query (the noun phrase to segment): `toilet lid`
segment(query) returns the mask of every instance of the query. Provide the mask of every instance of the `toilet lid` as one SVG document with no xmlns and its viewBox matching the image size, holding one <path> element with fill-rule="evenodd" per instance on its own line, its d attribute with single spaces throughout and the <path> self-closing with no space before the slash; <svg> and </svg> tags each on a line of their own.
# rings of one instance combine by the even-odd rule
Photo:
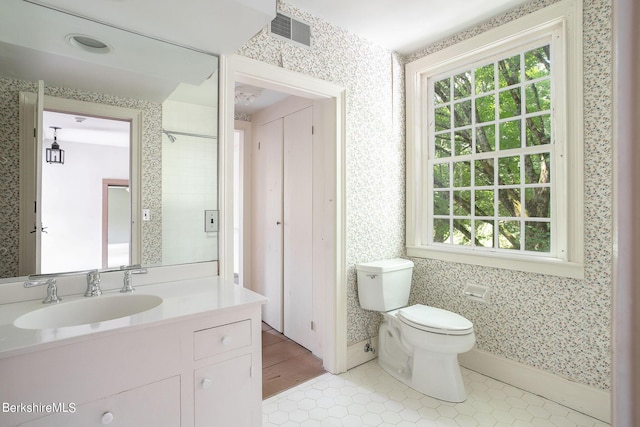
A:
<svg viewBox="0 0 640 427">
<path fill-rule="evenodd" d="M 401 321 L 410 326 L 423 330 L 436 333 L 451 335 L 464 335 L 473 332 L 473 325 L 471 321 L 458 314 L 445 310 L 420 304 L 415 305 L 398 310 L 397 316 Z"/>
</svg>

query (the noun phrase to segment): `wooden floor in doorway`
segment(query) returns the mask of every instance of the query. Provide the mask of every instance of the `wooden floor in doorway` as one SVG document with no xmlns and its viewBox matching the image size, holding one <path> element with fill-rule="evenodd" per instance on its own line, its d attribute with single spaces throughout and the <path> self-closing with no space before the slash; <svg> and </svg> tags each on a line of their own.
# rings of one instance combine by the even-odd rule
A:
<svg viewBox="0 0 640 427">
<path fill-rule="evenodd" d="M 263 322 L 262 327 L 262 355 L 263 371 L 262 392 L 263 400 L 308 380 L 316 377 L 325 372 L 322 365 L 322 360 L 314 356 L 310 351 L 284 336 Z"/>
</svg>

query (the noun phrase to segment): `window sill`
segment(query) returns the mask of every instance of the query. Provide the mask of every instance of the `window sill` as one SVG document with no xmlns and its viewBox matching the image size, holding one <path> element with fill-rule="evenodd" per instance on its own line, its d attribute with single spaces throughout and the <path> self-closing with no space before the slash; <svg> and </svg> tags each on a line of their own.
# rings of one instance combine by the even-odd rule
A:
<svg viewBox="0 0 640 427">
<path fill-rule="evenodd" d="M 550 258 L 535 257 L 523 255 L 512 256 L 502 253 L 481 253 L 469 251 L 465 252 L 457 250 L 448 250 L 445 248 L 431 248 L 416 246 L 407 246 L 407 255 L 410 257 L 434 259 L 481 266 L 526 272 L 578 279 L 584 279 L 584 266 L 580 263 L 563 261 Z"/>
</svg>

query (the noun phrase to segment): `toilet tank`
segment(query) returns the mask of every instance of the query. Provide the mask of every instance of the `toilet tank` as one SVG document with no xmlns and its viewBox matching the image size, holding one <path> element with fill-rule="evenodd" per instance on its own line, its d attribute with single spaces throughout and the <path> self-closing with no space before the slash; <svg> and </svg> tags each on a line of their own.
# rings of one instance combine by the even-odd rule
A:
<svg viewBox="0 0 640 427">
<path fill-rule="evenodd" d="M 414 265 L 412 261 L 404 259 L 390 259 L 364 263 L 356 264 L 358 294 L 360 305 L 364 309 L 384 312 L 396 309 L 407 305 L 409 298 L 412 276 L 412 272 Z"/>
</svg>

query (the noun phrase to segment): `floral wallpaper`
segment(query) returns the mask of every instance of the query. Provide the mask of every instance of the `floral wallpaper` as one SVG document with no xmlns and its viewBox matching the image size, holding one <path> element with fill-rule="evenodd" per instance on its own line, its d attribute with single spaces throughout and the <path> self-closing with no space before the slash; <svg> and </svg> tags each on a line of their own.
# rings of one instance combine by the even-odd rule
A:
<svg viewBox="0 0 640 427">
<path fill-rule="evenodd" d="M 610 389 L 612 254 L 612 16 L 611 0 L 583 0 L 584 60 L 584 151 L 585 279 L 579 280 L 475 266 L 443 261 L 416 258 L 410 303 L 423 303 L 461 313 L 475 324 L 478 349 L 532 366 L 586 385 L 605 390 Z M 348 324 L 348 344 L 354 344 L 377 334 L 380 314 L 360 309 L 357 295 L 355 263 L 404 256 L 405 152 L 404 105 L 404 64 L 420 58 L 551 4 L 557 0 L 532 0 L 517 8 L 404 57 L 282 2 L 278 4 L 279 9 L 310 24 L 312 29 L 312 48 L 300 47 L 270 36 L 265 28 L 238 51 L 241 55 L 342 85 L 347 89 L 346 114 L 346 145 Z M 17 275 L 17 239 L 19 204 L 18 92 L 36 90 L 31 82 L 0 78 L 0 214 L 0 277 Z M 160 213 L 161 162 L 161 110 L 159 105 L 47 86 L 46 94 L 141 109 L 145 110 L 143 161 L 143 205 Z M 144 242 L 143 255 L 145 263 L 156 263 L 161 253 L 161 217 L 157 215 L 143 225 Z M 492 291 L 492 302 L 486 306 L 463 299 L 462 288 L 469 282 L 489 286 Z"/>
<path fill-rule="evenodd" d="M 402 256 L 404 249 L 404 138 L 403 100 L 401 86 L 403 70 L 400 58 L 395 54 L 368 41 L 284 3 L 278 3 L 278 9 L 310 24 L 312 28 L 312 48 L 301 47 L 269 35 L 266 28 L 237 52 L 241 55 L 338 84 L 346 87 L 346 181 L 347 201 L 346 211 L 348 282 L 348 343 L 352 344 L 377 334 L 378 313 L 363 310 L 359 306 L 356 290 L 355 262 Z"/>
<path fill-rule="evenodd" d="M 481 267 L 426 259 L 412 259 L 415 263 L 411 302 L 420 302 L 458 312 L 473 322 L 477 336 L 476 348 L 603 390 L 610 389 L 612 254 L 612 59 L 612 13 L 610 0 L 585 0 L 583 5 L 584 83 L 584 206 L 585 279 L 579 280 Z M 534 0 L 512 11 L 476 27 L 435 44 L 409 56 L 406 61 L 412 61 L 555 2 L 551 0 Z M 485 285 L 491 289 L 493 299 L 489 305 L 468 301 L 461 294 L 466 283 Z"/>
<path fill-rule="evenodd" d="M 611 93 L 612 12 L 610 0 L 584 0 L 584 40 L 585 166 L 585 280 L 576 280 L 426 259 L 415 259 L 411 303 L 424 303 L 458 312 L 474 322 L 478 349 L 513 360 L 601 389 L 610 388 L 610 336 L 612 253 Z M 377 334 L 380 314 L 360 309 L 357 296 L 355 263 L 404 256 L 405 153 L 404 106 L 404 65 L 412 61 L 551 4 L 556 0 L 532 0 L 518 8 L 404 57 L 282 2 L 277 5 L 280 10 L 309 23 L 312 29 L 312 48 L 302 48 L 270 36 L 265 29 L 238 51 L 241 55 L 342 85 L 347 89 L 346 123 L 346 147 L 348 323 L 348 344 L 354 344 Z M 490 286 L 494 300 L 488 305 L 473 303 L 462 297 L 462 288 L 469 282 Z"/>
<path fill-rule="evenodd" d="M 19 208 L 19 161 L 19 95 L 20 91 L 37 92 L 37 85 L 31 82 L 5 78 L 0 78 L 0 127 L 3 131 L 0 135 L 0 216 L 0 278 L 18 276 Z M 162 225 L 161 208 L 161 105 L 133 99 L 126 99 L 98 93 L 90 93 L 72 89 L 45 85 L 45 95 L 143 110 L 142 187 L 142 205 L 159 214 L 152 216 L 151 221 L 143 222 L 143 232 L 142 263 L 147 264 L 160 263 L 162 254 L 161 245 L 161 229 Z"/>
<path fill-rule="evenodd" d="M 38 91 L 25 82 L 2 78 L 0 82 L 0 127 L 2 131 L 0 135 L 0 278 L 18 276 L 19 207 L 20 201 L 19 188 L 19 157 L 20 153 L 19 144 L 19 91 L 24 90 Z"/>
</svg>

